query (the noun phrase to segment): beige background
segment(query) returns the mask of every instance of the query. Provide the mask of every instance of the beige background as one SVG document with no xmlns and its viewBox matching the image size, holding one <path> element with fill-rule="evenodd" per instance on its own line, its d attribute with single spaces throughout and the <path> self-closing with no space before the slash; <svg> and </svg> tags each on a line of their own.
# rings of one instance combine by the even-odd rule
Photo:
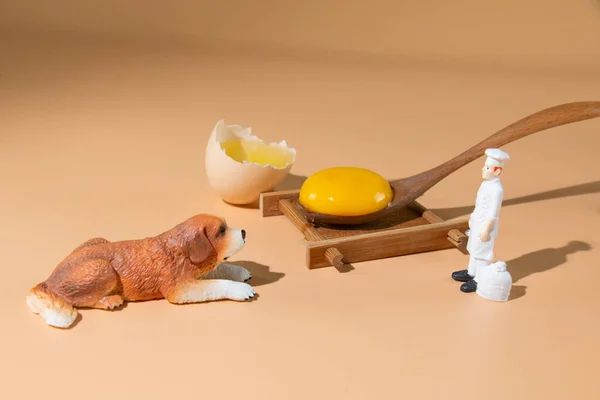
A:
<svg viewBox="0 0 600 400">
<path fill-rule="evenodd" d="M 0 4 L 0 228 L 1 398 L 213 398 L 268 399 L 324 398 L 599 399 L 597 377 L 600 329 L 599 177 L 596 165 L 600 120 L 587 121 L 539 133 L 503 147 L 511 156 L 504 175 L 505 199 L 496 254 L 507 263 L 515 281 L 510 302 L 495 304 L 461 292 L 449 273 L 467 266 L 467 258 L 455 249 L 361 263 L 343 275 L 332 268 L 306 270 L 301 235 L 284 217 L 261 219 L 257 210 L 231 207 L 220 201 L 207 185 L 203 169 L 204 146 L 217 119 L 253 126 L 255 133 L 267 140 L 286 140 L 299 151 L 292 177 L 282 187 L 293 187 L 319 169 L 337 165 L 363 166 L 395 179 L 439 164 L 500 128 L 532 112 L 563 102 L 600 99 L 600 8 L 594 1 L 460 2 L 304 2 L 129 2 L 38 2 L 10 0 Z M 222 302 L 175 307 L 163 301 L 130 304 L 117 313 L 86 309 L 74 329 L 63 331 L 47 327 L 25 304 L 27 289 L 45 278 L 66 254 L 89 237 L 103 236 L 113 241 L 154 235 L 198 212 L 216 213 L 248 232 L 248 245 L 232 260 L 251 268 L 259 298 L 251 303 Z M 475 199 L 482 159 L 457 171 L 420 199 L 446 218 L 468 216 Z"/>
</svg>

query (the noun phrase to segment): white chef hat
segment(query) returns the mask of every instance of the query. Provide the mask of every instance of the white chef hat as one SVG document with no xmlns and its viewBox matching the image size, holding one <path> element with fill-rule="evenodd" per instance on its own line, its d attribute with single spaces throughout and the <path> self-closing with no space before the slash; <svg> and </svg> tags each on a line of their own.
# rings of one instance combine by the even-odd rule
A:
<svg viewBox="0 0 600 400">
<path fill-rule="evenodd" d="M 503 167 L 504 161 L 510 159 L 509 155 L 505 152 L 499 149 L 495 148 L 488 148 L 485 152 L 487 158 L 485 164 L 491 166 L 499 167 Z"/>
</svg>

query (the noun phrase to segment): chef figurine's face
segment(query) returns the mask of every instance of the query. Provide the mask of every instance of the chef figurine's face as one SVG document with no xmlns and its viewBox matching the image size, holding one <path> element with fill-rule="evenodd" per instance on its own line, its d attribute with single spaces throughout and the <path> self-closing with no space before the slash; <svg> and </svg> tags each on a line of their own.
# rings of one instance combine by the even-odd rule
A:
<svg viewBox="0 0 600 400">
<path fill-rule="evenodd" d="M 482 178 L 485 180 L 490 180 L 500 175 L 502 171 L 501 167 L 490 166 L 490 165 L 485 164 L 482 169 Z"/>
</svg>

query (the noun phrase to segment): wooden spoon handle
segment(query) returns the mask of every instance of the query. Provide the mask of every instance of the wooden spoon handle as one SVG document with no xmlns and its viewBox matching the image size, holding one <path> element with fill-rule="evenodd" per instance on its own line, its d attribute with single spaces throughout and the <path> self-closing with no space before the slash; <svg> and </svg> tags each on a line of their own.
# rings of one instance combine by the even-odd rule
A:
<svg viewBox="0 0 600 400">
<path fill-rule="evenodd" d="M 600 101 L 591 101 L 589 102 L 577 102 L 564 104 L 556 106 L 540 111 L 522 119 L 508 126 L 494 134 L 452 159 L 435 168 L 418 175 L 428 175 L 426 179 L 431 180 L 427 186 L 431 187 L 438 182 L 460 168 L 485 154 L 486 148 L 498 148 L 506 144 L 534 133 L 558 126 L 593 118 L 600 117 Z"/>
</svg>

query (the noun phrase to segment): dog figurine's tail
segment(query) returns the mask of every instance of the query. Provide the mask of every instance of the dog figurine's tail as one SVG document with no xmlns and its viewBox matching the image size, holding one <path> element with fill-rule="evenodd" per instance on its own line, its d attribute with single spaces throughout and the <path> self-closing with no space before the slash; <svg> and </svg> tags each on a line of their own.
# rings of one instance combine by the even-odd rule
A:
<svg viewBox="0 0 600 400">
<path fill-rule="evenodd" d="M 50 292 L 45 283 L 41 283 L 31 289 L 27 298 L 27 303 L 33 313 L 41 315 L 48 325 L 59 328 L 67 328 L 71 326 L 77 317 L 78 313 L 75 308 L 64 299 Z"/>
</svg>

